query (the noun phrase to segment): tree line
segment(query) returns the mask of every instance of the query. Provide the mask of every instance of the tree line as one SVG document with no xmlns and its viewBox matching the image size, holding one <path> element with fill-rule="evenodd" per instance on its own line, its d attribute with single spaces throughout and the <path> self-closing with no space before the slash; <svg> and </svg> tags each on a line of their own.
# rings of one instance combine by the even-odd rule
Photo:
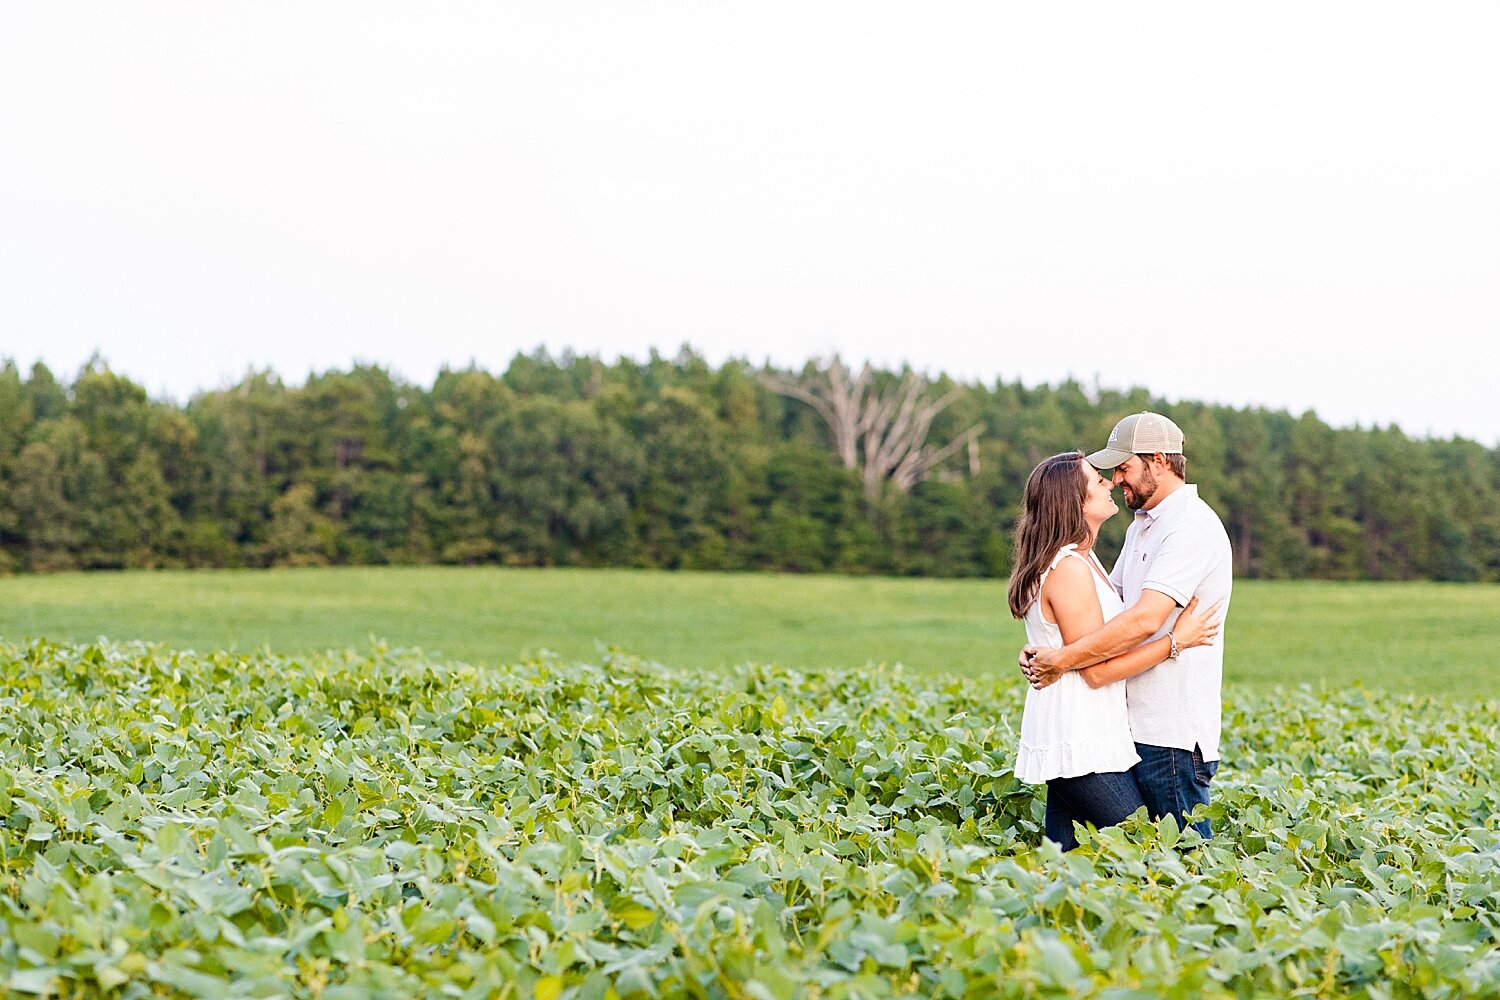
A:
<svg viewBox="0 0 1500 1000">
<path fill-rule="evenodd" d="M 499 375 L 476 368 L 442 371 L 428 388 L 367 365 L 315 375 L 298 387 L 264 371 L 180 405 L 156 399 L 97 359 L 63 382 L 44 366 L 0 368 L 0 571 L 409 563 L 598 566 L 939 576 L 1003 576 L 1009 571 L 1012 528 L 1026 474 L 1046 454 L 1099 447 L 1119 415 L 1148 408 L 1169 414 L 1186 433 L 1189 479 L 1226 522 L 1240 576 L 1266 578 L 1500 580 L 1500 451 L 1464 439 L 1414 439 L 1395 428 L 1332 428 L 1313 415 L 1161 400 L 1138 388 L 964 384 L 888 371 L 861 372 L 863 390 L 892 402 L 941 400 L 923 411 L 931 442 L 917 478 L 883 480 L 850 458 L 854 452 L 804 388 L 829 383 L 828 363 L 782 372 L 735 360 L 716 367 L 685 347 L 677 356 L 606 363 L 595 357 L 522 353 Z M 1106 524 L 1104 551 L 1118 548 L 1126 517 Z"/>
</svg>

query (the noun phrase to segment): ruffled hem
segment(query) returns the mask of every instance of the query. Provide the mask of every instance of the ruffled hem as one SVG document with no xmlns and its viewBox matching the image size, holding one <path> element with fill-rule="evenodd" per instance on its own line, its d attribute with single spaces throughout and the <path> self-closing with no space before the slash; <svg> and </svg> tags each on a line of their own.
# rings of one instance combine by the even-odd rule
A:
<svg viewBox="0 0 1500 1000">
<path fill-rule="evenodd" d="M 1080 776 L 1092 773 L 1117 772 L 1127 771 L 1141 760 L 1131 739 L 1095 739 L 1066 743 L 1057 743 L 1041 747 L 1033 747 L 1023 742 L 1019 745 L 1014 773 L 1019 780 L 1031 784 L 1041 784 L 1055 778 Z"/>
</svg>

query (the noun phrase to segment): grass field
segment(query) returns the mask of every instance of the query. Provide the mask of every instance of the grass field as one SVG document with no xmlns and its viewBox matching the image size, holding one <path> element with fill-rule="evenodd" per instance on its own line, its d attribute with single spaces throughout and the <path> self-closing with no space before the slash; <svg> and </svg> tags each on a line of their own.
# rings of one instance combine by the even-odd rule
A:
<svg viewBox="0 0 1500 1000">
<path fill-rule="evenodd" d="M 1024 631 L 1005 613 L 1003 581 L 983 581 L 677 573 L 618 570 L 514 570 L 494 568 L 382 567 L 342 569 L 102 573 L 0 578 L 0 636 L 13 641 L 38 636 L 71 641 L 147 639 L 179 647 L 293 653 L 369 645 L 372 636 L 398 646 L 418 646 L 431 657 L 499 665 L 551 650 L 567 661 L 597 661 L 610 646 L 674 667 L 723 667 L 750 662 L 806 669 L 900 662 L 915 673 L 981 677 L 1011 670 Z M 1239 581 L 1226 637 L 1227 682 L 1258 688 L 1306 683 L 1336 689 L 1357 681 L 1373 688 L 1489 698 L 1500 696 L 1500 587 L 1485 585 Z"/>
</svg>

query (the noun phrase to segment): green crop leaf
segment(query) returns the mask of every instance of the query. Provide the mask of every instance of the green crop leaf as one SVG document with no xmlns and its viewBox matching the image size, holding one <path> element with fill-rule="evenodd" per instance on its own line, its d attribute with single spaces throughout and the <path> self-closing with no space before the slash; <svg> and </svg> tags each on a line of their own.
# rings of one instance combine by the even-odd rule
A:
<svg viewBox="0 0 1500 1000">
<path fill-rule="evenodd" d="M 1175 816 L 1167 813 L 1158 823 L 1160 844 L 1164 847 L 1171 848 L 1176 846 L 1181 838 L 1181 830 Z"/>
<path fill-rule="evenodd" d="M 41 996 L 53 996 L 57 992 L 55 987 L 59 979 L 57 970 L 49 968 L 35 968 L 11 971 L 6 981 L 9 989 L 17 993 Z"/>
<path fill-rule="evenodd" d="M 57 932 L 48 927 L 24 921 L 11 921 L 8 931 L 18 946 L 33 952 L 41 962 L 50 962 L 58 957 L 60 947 L 60 938 Z"/>
<path fill-rule="evenodd" d="M 890 670 L 799 672 L 757 666 L 716 673 L 672 671 L 615 654 L 604 666 L 546 661 L 478 670 L 399 651 L 300 658 L 185 653 L 138 645 L 0 645 L 0 985 L 17 995 L 119 994 L 361 996 L 500 995 L 522 983 L 559 997 L 794 996 L 1483 996 L 1500 969 L 1494 921 L 1500 876 L 1498 703 L 1305 690 L 1231 701 L 1207 842 L 1167 818 L 1086 833 L 1070 855 L 1041 839 L 1045 791 L 1016 781 L 1010 769 L 1022 693 L 1007 681 L 916 679 Z"/>
</svg>

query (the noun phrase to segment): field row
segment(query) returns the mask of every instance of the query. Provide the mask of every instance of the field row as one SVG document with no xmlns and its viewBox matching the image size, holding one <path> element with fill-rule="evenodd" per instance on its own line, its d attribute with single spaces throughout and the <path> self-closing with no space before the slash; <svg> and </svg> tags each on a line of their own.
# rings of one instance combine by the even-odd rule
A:
<svg viewBox="0 0 1500 1000">
<path fill-rule="evenodd" d="M 1081 996 L 1493 996 L 1500 978 L 1500 782 L 1495 775 L 1499 706 L 1353 692 L 1321 699 L 1307 692 L 1240 696 L 1230 705 L 1212 841 L 1138 821 L 1091 838 L 1068 857 L 1039 842 L 1040 798 L 1011 775 L 1019 695 L 1013 684 L 912 678 L 897 671 L 803 673 L 762 667 L 688 675 L 613 656 L 589 667 L 538 661 L 497 669 L 437 665 L 400 652 L 310 660 L 43 643 L 0 647 L 0 980 L 19 993 L 218 996 L 863 997 L 909 994 L 974 997 L 1056 991 Z"/>
</svg>

